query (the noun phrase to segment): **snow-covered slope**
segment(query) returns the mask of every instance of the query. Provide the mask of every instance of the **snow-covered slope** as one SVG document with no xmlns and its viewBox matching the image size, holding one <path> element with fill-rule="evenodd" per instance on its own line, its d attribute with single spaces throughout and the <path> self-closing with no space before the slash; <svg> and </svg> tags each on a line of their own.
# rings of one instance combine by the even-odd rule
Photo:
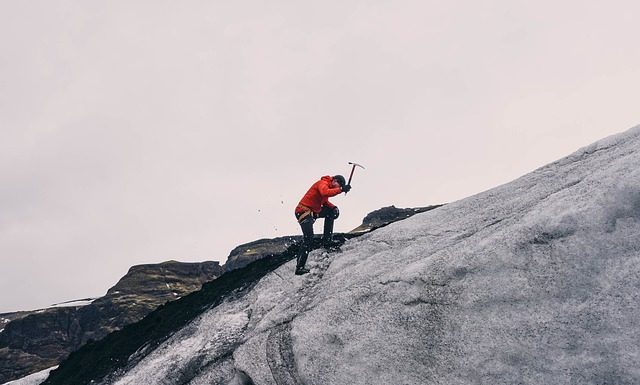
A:
<svg viewBox="0 0 640 385">
<path fill-rule="evenodd" d="M 510 183 L 399 222 L 345 243 L 342 253 L 313 252 L 310 257 L 311 275 L 293 276 L 294 262 L 289 262 L 263 278 L 249 293 L 231 299 L 203 314 L 142 359 L 131 370 L 111 375 L 108 384 L 337 384 L 640 384 L 640 157 L 640 126 L 627 132 L 598 142 Z"/>
<path fill-rule="evenodd" d="M 54 367 L 46 369 L 30 375 L 26 376 L 14 381 L 7 382 L 3 385 L 37 385 L 42 383 L 48 376 L 51 371 L 57 368 L 55 365 Z"/>
</svg>

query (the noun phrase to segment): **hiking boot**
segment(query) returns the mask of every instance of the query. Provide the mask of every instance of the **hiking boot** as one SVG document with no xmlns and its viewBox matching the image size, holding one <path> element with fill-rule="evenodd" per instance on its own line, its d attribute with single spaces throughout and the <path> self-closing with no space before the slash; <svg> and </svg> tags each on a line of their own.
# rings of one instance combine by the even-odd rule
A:
<svg viewBox="0 0 640 385">
<path fill-rule="evenodd" d="M 300 268 L 296 268 L 295 273 L 295 275 L 301 275 L 306 274 L 310 272 L 311 271 L 303 267 L 298 267 Z"/>
</svg>

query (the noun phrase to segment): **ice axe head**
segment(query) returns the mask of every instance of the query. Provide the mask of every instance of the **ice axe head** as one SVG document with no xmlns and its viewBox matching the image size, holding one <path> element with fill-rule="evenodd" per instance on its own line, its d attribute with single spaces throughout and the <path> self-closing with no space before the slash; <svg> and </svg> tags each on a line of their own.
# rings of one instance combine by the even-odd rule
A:
<svg viewBox="0 0 640 385">
<path fill-rule="evenodd" d="M 349 179 L 347 183 L 348 184 L 350 185 L 356 166 L 361 168 L 364 169 L 365 169 L 364 166 L 361 165 L 353 162 L 349 162 L 350 165 L 352 165 L 352 169 L 350 174 Z"/>
</svg>

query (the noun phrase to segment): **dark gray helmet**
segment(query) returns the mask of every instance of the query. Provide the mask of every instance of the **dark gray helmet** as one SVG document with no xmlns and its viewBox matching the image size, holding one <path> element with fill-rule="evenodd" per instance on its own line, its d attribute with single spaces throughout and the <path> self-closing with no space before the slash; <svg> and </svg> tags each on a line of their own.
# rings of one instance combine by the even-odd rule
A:
<svg viewBox="0 0 640 385">
<path fill-rule="evenodd" d="M 341 175 L 336 175 L 332 178 L 342 187 L 344 187 L 346 185 L 346 181 L 344 177 Z"/>
</svg>

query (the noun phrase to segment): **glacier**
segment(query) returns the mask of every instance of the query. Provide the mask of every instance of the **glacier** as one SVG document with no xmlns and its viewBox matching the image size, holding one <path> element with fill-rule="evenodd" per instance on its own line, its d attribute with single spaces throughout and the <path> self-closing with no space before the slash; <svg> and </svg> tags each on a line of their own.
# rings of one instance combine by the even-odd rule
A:
<svg viewBox="0 0 640 385">
<path fill-rule="evenodd" d="M 262 278 L 251 290 L 230 296 L 179 330 L 154 350 L 141 350 L 130 358 L 130 366 L 103 379 L 102 385 L 164 384 L 304 384 L 309 385 L 386 384 L 640 384 L 640 170 L 640 126 L 620 134 L 606 138 L 511 182 L 390 225 L 346 242 L 338 254 L 314 250 L 307 261 L 312 273 L 294 277 L 295 261 L 287 262 Z"/>
</svg>

